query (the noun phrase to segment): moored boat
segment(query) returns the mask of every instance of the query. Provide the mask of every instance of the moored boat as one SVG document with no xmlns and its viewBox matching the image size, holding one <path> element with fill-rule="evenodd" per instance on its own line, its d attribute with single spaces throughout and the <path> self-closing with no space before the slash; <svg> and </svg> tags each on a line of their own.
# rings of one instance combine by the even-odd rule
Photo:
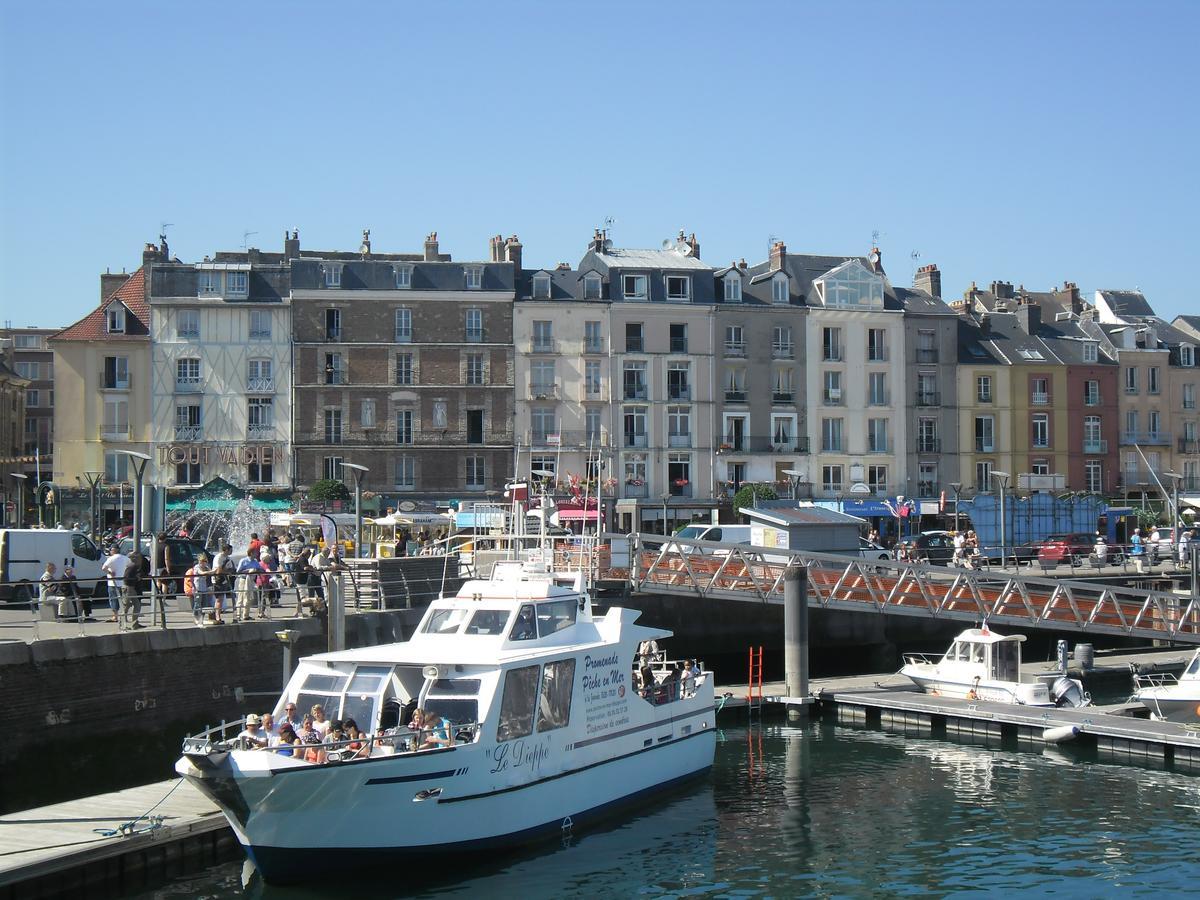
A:
<svg viewBox="0 0 1200 900">
<path fill-rule="evenodd" d="M 284 882 L 307 876 L 313 869 L 384 860 L 398 854 L 501 847 L 561 833 L 703 773 L 711 767 L 716 746 L 712 674 L 638 655 L 643 642 L 662 641 L 671 633 L 637 624 L 638 611 L 614 607 L 595 617 L 583 573 L 553 571 L 543 550 L 525 550 L 518 559 L 497 563 L 490 579 L 468 580 L 456 595 L 432 603 L 410 641 L 303 658 L 273 710 L 278 721 L 289 701 L 303 711 L 319 703 L 332 719 L 353 717 L 369 734 L 366 740 L 322 745 L 317 753 L 278 747 L 256 750 L 214 731 L 188 737 L 175 769 L 219 805 L 266 881 Z M 424 710 L 426 728 L 414 727 L 414 708 Z"/>
<path fill-rule="evenodd" d="M 961 699 L 1048 707 L 1085 706 L 1091 702 L 1080 681 L 1054 671 L 1035 677 L 1024 676 L 1021 670 L 1021 645 L 1026 639 L 1024 635 L 1000 635 L 985 626 L 968 629 L 960 633 L 945 654 L 939 657 L 922 654 L 904 654 L 905 664 L 900 671 L 926 692 Z"/>
<path fill-rule="evenodd" d="M 1134 675 L 1135 690 L 1133 697 L 1148 709 L 1152 719 L 1189 723 L 1200 721 L 1200 650 L 1197 650 L 1179 677 L 1165 673 Z"/>
</svg>

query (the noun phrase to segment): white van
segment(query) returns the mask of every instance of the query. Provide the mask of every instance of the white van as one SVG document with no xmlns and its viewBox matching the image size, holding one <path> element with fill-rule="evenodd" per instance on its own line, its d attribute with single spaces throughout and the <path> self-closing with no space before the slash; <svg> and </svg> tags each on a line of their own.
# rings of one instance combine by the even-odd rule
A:
<svg viewBox="0 0 1200 900">
<path fill-rule="evenodd" d="M 747 525 L 719 524 L 707 524 L 700 523 L 686 526 L 673 536 L 677 539 L 689 539 L 747 545 L 751 545 L 751 526 Z M 681 549 L 685 552 L 693 552 L 693 548 L 687 545 L 681 545 Z M 717 555 L 727 555 L 727 551 L 716 550 Z"/>
<path fill-rule="evenodd" d="M 75 531 L 40 529 L 0 529 L 0 601 L 29 602 L 38 595 L 39 583 L 47 562 L 55 562 L 60 575 L 67 564 L 74 568 L 81 594 L 88 596 L 107 597 L 107 589 L 101 567 L 106 557 L 101 550 L 87 535 Z"/>
</svg>

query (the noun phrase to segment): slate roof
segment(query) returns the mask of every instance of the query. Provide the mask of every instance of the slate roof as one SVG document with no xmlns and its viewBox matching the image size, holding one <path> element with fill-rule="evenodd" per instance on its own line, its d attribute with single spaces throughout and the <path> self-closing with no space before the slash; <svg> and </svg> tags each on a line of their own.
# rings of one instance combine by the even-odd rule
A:
<svg viewBox="0 0 1200 900">
<path fill-rule="evenodd" d="M 789 277 L 789 286 L 792 304 L 815 305 L 808 302 L 809 297 L 814 295 L 813 281 L 852 260 L 858 260 L 867 270 L 872 269 L 869 260 L 862 256 L 833 256 L 793 253 L 789 251 L 785 257 L 783 269 Z M 770 261 L 764 261 L 748 268 L 749 284 L 756 287 L 763 286 L 766 290 L 761 293 L 755 292 L 753 296 L 764 298 L 766 303 L 771 304 L 771 280 L 775 273 L 770 270 Z M 888 280 L 885 273 L 880 273 L 884 283 L 884 310 L 903 310 L 903 303 Z M 747 282 L 743 281 L 743 303 L 747 295 Z"/>
<path fill-rule="evenodd" d="M 909 315 L 930 316 L 957 316 L 957 312 L 950 308 L 948 304 L 924 291 L 907 288 L 894 288 L 895 297 L 902 305 L 905 313 Z"/>
<path fill-rule="evenodd" d="M 115 291 L 94 310 L 75 323 L 50 336 L 49 340 L 84 341 L 149 341 L 150 308 L 146 300 L 144 267 L 140 267 Z M 106 309 L 115 300 L 121 301 L 128 310 L 124 334 L 114 334 L 106 332 Z"/>
<path fill-rule="evenodd" d="M 1101 290 L 1097 291 L 1105 300 L 1116 315 L 1121 317 L 1132 316 L 1156 316 L 1155 312 L 1146 299 L 1143 293 L 1139 291 L 1117 290 Z"/>
<path fill-rule="evenodd" d="M 1193 341 L 1196 337 L 1200 337 L 1200 316 L 1192 315 L 1178 315 L 1172 322 L 1172 327 L 1181 332 L 1186 334 L 1190 334 Z"/>
<path fill-rule="evenodd" d="M 607 268 L 633 269 L 680 270 L 691 269 L 710 270 L 709 266 L 693 255 L 686 255 L 673 248 L 664 250 L 620 248 L 613 247 L 601 252 L 590 251 L 588 255 Z"/>
<path fill-rule="evenodd" d="M 411 290 L 415 292 L 446 291 L 465 291 L 465 271 L 468 266 L 482 267 L 483 272 L 480 291 L 513 293 L 515 283 L 514 264 L 510 262 L 454 262 L 411 260 L 396 261 L 371 259 L 322 260 L 305 257 L 291 262 L 291 286 L 293 290 L 325 290 L 323 266 L 325 262 L 336 261 L 342 268 L 340 290 L 396 290 L 395 269 L 397 265 L 412 266 Z"/>
<path fill-rule="evenodd" d="M 986 333 L 979 325 L 979 318 L 967 317 L 976 324 L 977 334 L 973 340 L 987 349 L 990 355 L 998 357 L 1000 362 L 1012 365 L 1044 365 L 1064 362 L 1054 350 L 1051 342 L 1044 340 L 1039 336 L 1041 329 L 1034 335 L 1028 334 L 1020 324 L 1015 313 L 993 313 L 988 314 L 988 329 Z M 977 364 L 988 362 L 980 358 L 968 356 L 964 359 L 962 351 L 966 349 L 969 355 L 969 342 L 973 339 L 968 335 L 968 345 L 964 348 L 961 342 L 962 334 L 960 330 L 960 360 Z"/>
<path fill-rule="evenodd" d="M 585 273 L 575 269 L 524 269 L 517 273 L 516 286 L 516 298 L 523 301 L 536 302 L 583 300 L 583 279 Z M 544 272 L 550 275 L 551 287 L 549 298 L 541 297 L 533 298 L 533 277 Z M 601 283 L 601 299 L 588 299 L 586 303 L 607 302 L 607 285 Z"/>
</svg>

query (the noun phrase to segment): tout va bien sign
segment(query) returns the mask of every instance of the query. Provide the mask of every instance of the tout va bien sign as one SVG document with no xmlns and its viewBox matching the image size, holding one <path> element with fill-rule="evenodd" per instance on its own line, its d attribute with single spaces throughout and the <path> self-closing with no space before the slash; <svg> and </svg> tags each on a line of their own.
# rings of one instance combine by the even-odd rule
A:
<svg viewBox="0 0 1200 900">
<path fill-rule="evenodd" d="M 206 465 L 212 462 L 219 462 L 228 465 L 245 465 L 283 462 L 283 447 L 277 444 L 184 443 L 157 446 L 158 463 L 161 465 L 187 463 Z"/>
</svg>

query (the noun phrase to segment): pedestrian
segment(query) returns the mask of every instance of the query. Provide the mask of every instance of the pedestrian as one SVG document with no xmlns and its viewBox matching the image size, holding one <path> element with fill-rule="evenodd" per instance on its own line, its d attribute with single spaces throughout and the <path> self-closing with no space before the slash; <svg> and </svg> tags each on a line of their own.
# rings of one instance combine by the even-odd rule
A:
<svg viewBox="0 0 1200 900">
<path fill-rule="evenodd" d="M 1180 529 L 1178 544 L 1178 566 L 1182 567 L 1188 564 L 1190 556 L 1190 548 L 1191 534 L 1189 529 Z"/>
<path fill-rule="evenodd" d="M 289 534 L 287 544 L 288 558 L 285 568 L 288 578 L 288 585 L 292 587 L 299 587 L 300 581 L 298 564 L 301 555 L 305 548 L 299 533 Z"/>
<path fill-rule="evenodd" d="M 39 599 L 34 608 L 35 613 L 45 604 L 57 604 L 60 596 L 60 584 L 56 566 L 54 562 L 47 562 L 44 573 L 40 576 Z"/>
<path fill-rule="evenodd" d="M 235 615 L 235 619 L 239 621 L 249 621 L 251 608 L 256 606 L 259 610 L 259 618 L 263 618 L 260 602 L 260 592 L 258 582 L 258 577 L 264 570 L 258 558 L 259 554 L 259 547 L 254 547 L 250 553 L 239 562 L 237 569 L 237 607 Z"/>
<path fill-rule="evenodd" d="M 212 568 L 214 623 L 223 624 L 222 613 L 226 603 L 233 607 L 235 570 L 231 559 L 232 551 L 232 546 L 228 544 L 223 544 L 214 559 Z"/>
<path fill-rule="evenodd" d="M 58 614 L 60 619 L 74 619 L 78 621 L 93 621 L 91 614 L 90 602 L 82 598 L 74 568 L 68 565 L 63 568 L 63 573 L 60 579 L 60 596 Z"/>
<path fill-rule="evenodd" d="M 114 544 L 111 549 L 110 554 L 101 567 L 108 577 L 108 588 L 109 604 L 112 614 L 108 622 L 117 624 L 121 606 L 121 601 L 124 589 L 124 575 L 130 564 L 130 558 L 121 552 L 118 545 Z"/>
<path fill-rule="evenodd" d="M 1138 574 L 1145 574 L 1145 548 L 1140 529 L 1135 527 L 1130 542 L 1131 547 L 1130 554 L 1133 558 Z"/>
<path fill-rule="evenodd" d="M 204 553 L 200 553 L 192 569 L 193 593 L 192 608 L 195 624 L 202 625 L 204 620 L 204 609 L 212 604 L 212 586 L 211 567 L 208 555 Z"/>
<path fill-rule="evenodd" d="M 139 621 L 143 590 L 142 555 L 136 550 L 129 556 L 129 564 L 126 568 L 124 576 L 124 589 L 122 597 L 122 615 L 121 627 L 135 629 L 143 628 Z"/>
</svg>

